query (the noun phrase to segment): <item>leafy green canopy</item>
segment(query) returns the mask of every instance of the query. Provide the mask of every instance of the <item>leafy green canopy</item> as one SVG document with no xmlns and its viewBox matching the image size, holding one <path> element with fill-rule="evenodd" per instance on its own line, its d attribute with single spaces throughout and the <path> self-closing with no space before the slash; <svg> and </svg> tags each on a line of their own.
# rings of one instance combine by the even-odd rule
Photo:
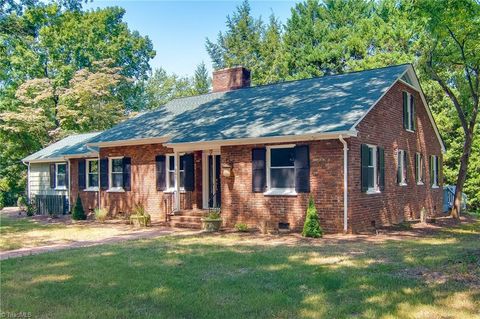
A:
<svg viewBox="0 0 480 319">
<path fill-rule="evenodd" d="M 105 129 L 113 125 L 131 111 L 143 107 L 142 83 L 146 80 L 150 69 L 148 62 L 155 54 L 150 40 L 129 29 L 123 20 L 124 10 L 116 7 L 89 11 L 81 11 L 82 1 L 63 0 L 59 1 L 9 1 L 2 3 L 3 13 L 0 17 L 0 141 L 4 147 L 0 151 L 0 181 L 2 185 L 2 196 L 7 204 L 14 204 L 16 195 L 25 190 L 25 166 L 19 161 L 25 156 L 32 153 L 71 132 L 82 132 Z"/>
</svg>

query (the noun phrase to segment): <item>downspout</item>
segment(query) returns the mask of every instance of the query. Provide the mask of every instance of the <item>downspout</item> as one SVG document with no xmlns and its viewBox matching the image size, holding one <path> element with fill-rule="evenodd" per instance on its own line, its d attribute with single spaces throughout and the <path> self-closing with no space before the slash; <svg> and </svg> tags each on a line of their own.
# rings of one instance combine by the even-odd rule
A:
<svg viewBox="0 0 480 319">
<path fill-rule="evenodd" d="M 339 139 L 343 146 L 344 159 L 343 164 L 344 174 L 344 179 L 343 183 L 344 189 L 343 195 L 344 199 L 344 204 L 343 229 L 344 233 L 348 233 L 348 146 L 342 135 L 339 135 Z"/>
<path fill-rule="evenodd" d="M 98 201 L 97 205 L 99 210 L 101 209 L 101 171 L 100 173 L 101 166 L 100 149 L 98 151 L 98 159 L 97 163 L 98 175 L 98 193 L 97 198 L 98 196 Z"/>
<path fill-rule="evenodd" d="M 68 209 L 71 213 L 72 210 L 71 209 L 71 185 L 72 181 L 71 170 L 71 165 L 70 158 L 67 159 L 68 165 L 68 187 L 67 191 L 68 201 Z"/>
</svg>

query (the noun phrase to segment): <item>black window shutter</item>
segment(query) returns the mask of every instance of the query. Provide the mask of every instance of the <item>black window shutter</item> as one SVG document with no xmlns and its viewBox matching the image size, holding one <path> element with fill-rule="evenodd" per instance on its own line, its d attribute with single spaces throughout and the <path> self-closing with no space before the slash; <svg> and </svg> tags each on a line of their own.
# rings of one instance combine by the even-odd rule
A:
<svg viewBox="0 0 480 319">
<path fill-rule="evenodd" d="M 295 160 L 294 159 L 295 174 L 295 188 L 296 192 L 301 193 L 310 193 L 310 176 L 309 153 L 309 145 L 299 145 L 294 148 Z"/>
<path fill-rule="evenodd" d="M 417 153 L 415 153 L 415 172 L 414 170 L 415 178 L 415 182 L 418 182 L 420 179 L 420 177 L 418 173 L 419 169 L 418 163 L 419 161 L 420 155 Z"/>
<path fill-rule="evenodd" d="M 407 151 L 404 151 L 404 172 L 405 182 L 408 183 L 408 156 Z"/>
<path fill-rule="evenodd" d="M 56 185 L 56 179 L 55 181 L 56 175 L 55 176 L 56 170 L 56 166 L 53 162 L 53 164 L 50 164 L 50 188 L 54 189 Z"/>
<path fill-rule="evenodd" d="M 166 187 L 166 156 L 164 155 L 157 155 L 155 159 L 156 163 L 156 187 L 158 191 L 164 191 Z"/>
<path fill-rule="evenodd" d="M 108 158 L 103 158 L 101 159 L 100 160 L 100 181 L 101 185 L 100 185 L 102 190 L 107 190 L 109 186 Z"/>
<path fill-rule="evenodd" d="M 363 192 L 367 192 L 368 188 L 368 165 L 369 149 L 368 145 L 362 144 L 361 147 L 361 191 Z"/>
<path fill-rule="evenodd" d="M 397 184 L 400 184 L 402 182 L 401 177 L 401 163 L 402 159 L 401 154 L 402 153 L 399 149 L 397 152 Z"/>
<path fill-rule="evenodd" d="M 194 191 L 194 161 L 194 154 L 185 154 L 183 157 L 183 165 L 185 173 L 184 176 L 185 180 L 184 183 L 184 187 L 186 191 Z"/>
<path fill-rule="evenodd" d="M 441 185 L 440 170 L 441 172 L 439 165 L 439 157 L 437 156 L 435 157 L 436 163 L 436 167 L 437 185 L 439 186 Z"/>
<path fill-rule="evenodd" d="M 384 148 L 378 146 L 377 150 L 378 168 L 377 166 L 378 186 L 382 192 L 385 188 L 385 172 L 384 153 Z"/>
<path fill-rule="evenodd" d="M 131 158 L 129 157 L 124 157 L 123 160 L 123 186 L 124 190 L 129 191 L 131 190 Z"/>
<path fill-rule="evenodd" d="M 86 187 L 86 160 L 84 159 L 80 159 L 78 162 L 78 184 L 79 190 L 84 190 Z"/>
<path fill-rule="evenodd" d="M 407 111 L 408 103 L 408 96 L 407 92 L 403 91 L 403 125 L 404 129 L 407 129 L 408 127 L 408 115 Z"/>
<path fill-rule="evenodd" d="M 416 120 L 415 109 L 414 96 L 412 95 L 410 96 L 411 108 L 411 118 L 412 128 L 415 132 L 416 128 Z"/>
<path fill-rule="evenodd" d="M 266 148 L 253 148 L 252 151 L 252 192 L 264 192 L 266 187 Z"/>
</svg>

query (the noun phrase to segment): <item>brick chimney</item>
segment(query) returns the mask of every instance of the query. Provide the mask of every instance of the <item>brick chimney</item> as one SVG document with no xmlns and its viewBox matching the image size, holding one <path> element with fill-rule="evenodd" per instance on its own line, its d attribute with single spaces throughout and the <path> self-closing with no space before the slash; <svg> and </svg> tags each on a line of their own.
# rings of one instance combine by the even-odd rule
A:
<svg viewBox="0 0 480 319">
<path fill-rule="evenodd" d="M 240 67 L 235 67 L 218 70 L 213 72 L 212 87 L 213 85 L 213 92 L 221 92 L 234 90 L 250 86 L 250 71 L 242 66 L 238 66 Z"/>
</svg>

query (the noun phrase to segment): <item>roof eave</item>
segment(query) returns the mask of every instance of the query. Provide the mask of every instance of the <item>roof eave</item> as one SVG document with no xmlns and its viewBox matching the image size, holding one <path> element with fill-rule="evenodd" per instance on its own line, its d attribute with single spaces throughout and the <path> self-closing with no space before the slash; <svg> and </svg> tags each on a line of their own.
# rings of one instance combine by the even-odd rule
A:
<svg viewBox="0 0 480 319">
<path fill-rule="evenodd" d="M 195 142 L 173 143 L 166 143 L 165 146 L 173 148 L 178 151 L 187 151 L 196 150 L 215 149 L 224 146 L 244 145 L 291 142 L 302 141 L 337 139 L 341 136 L 345 138 L 357 136 L 357 130 L 348 130 L 346 131 L 339 131 L 307 134 L 264 137 L 248 138 L 232 139 L 205 141 Z"/>
</svg>

